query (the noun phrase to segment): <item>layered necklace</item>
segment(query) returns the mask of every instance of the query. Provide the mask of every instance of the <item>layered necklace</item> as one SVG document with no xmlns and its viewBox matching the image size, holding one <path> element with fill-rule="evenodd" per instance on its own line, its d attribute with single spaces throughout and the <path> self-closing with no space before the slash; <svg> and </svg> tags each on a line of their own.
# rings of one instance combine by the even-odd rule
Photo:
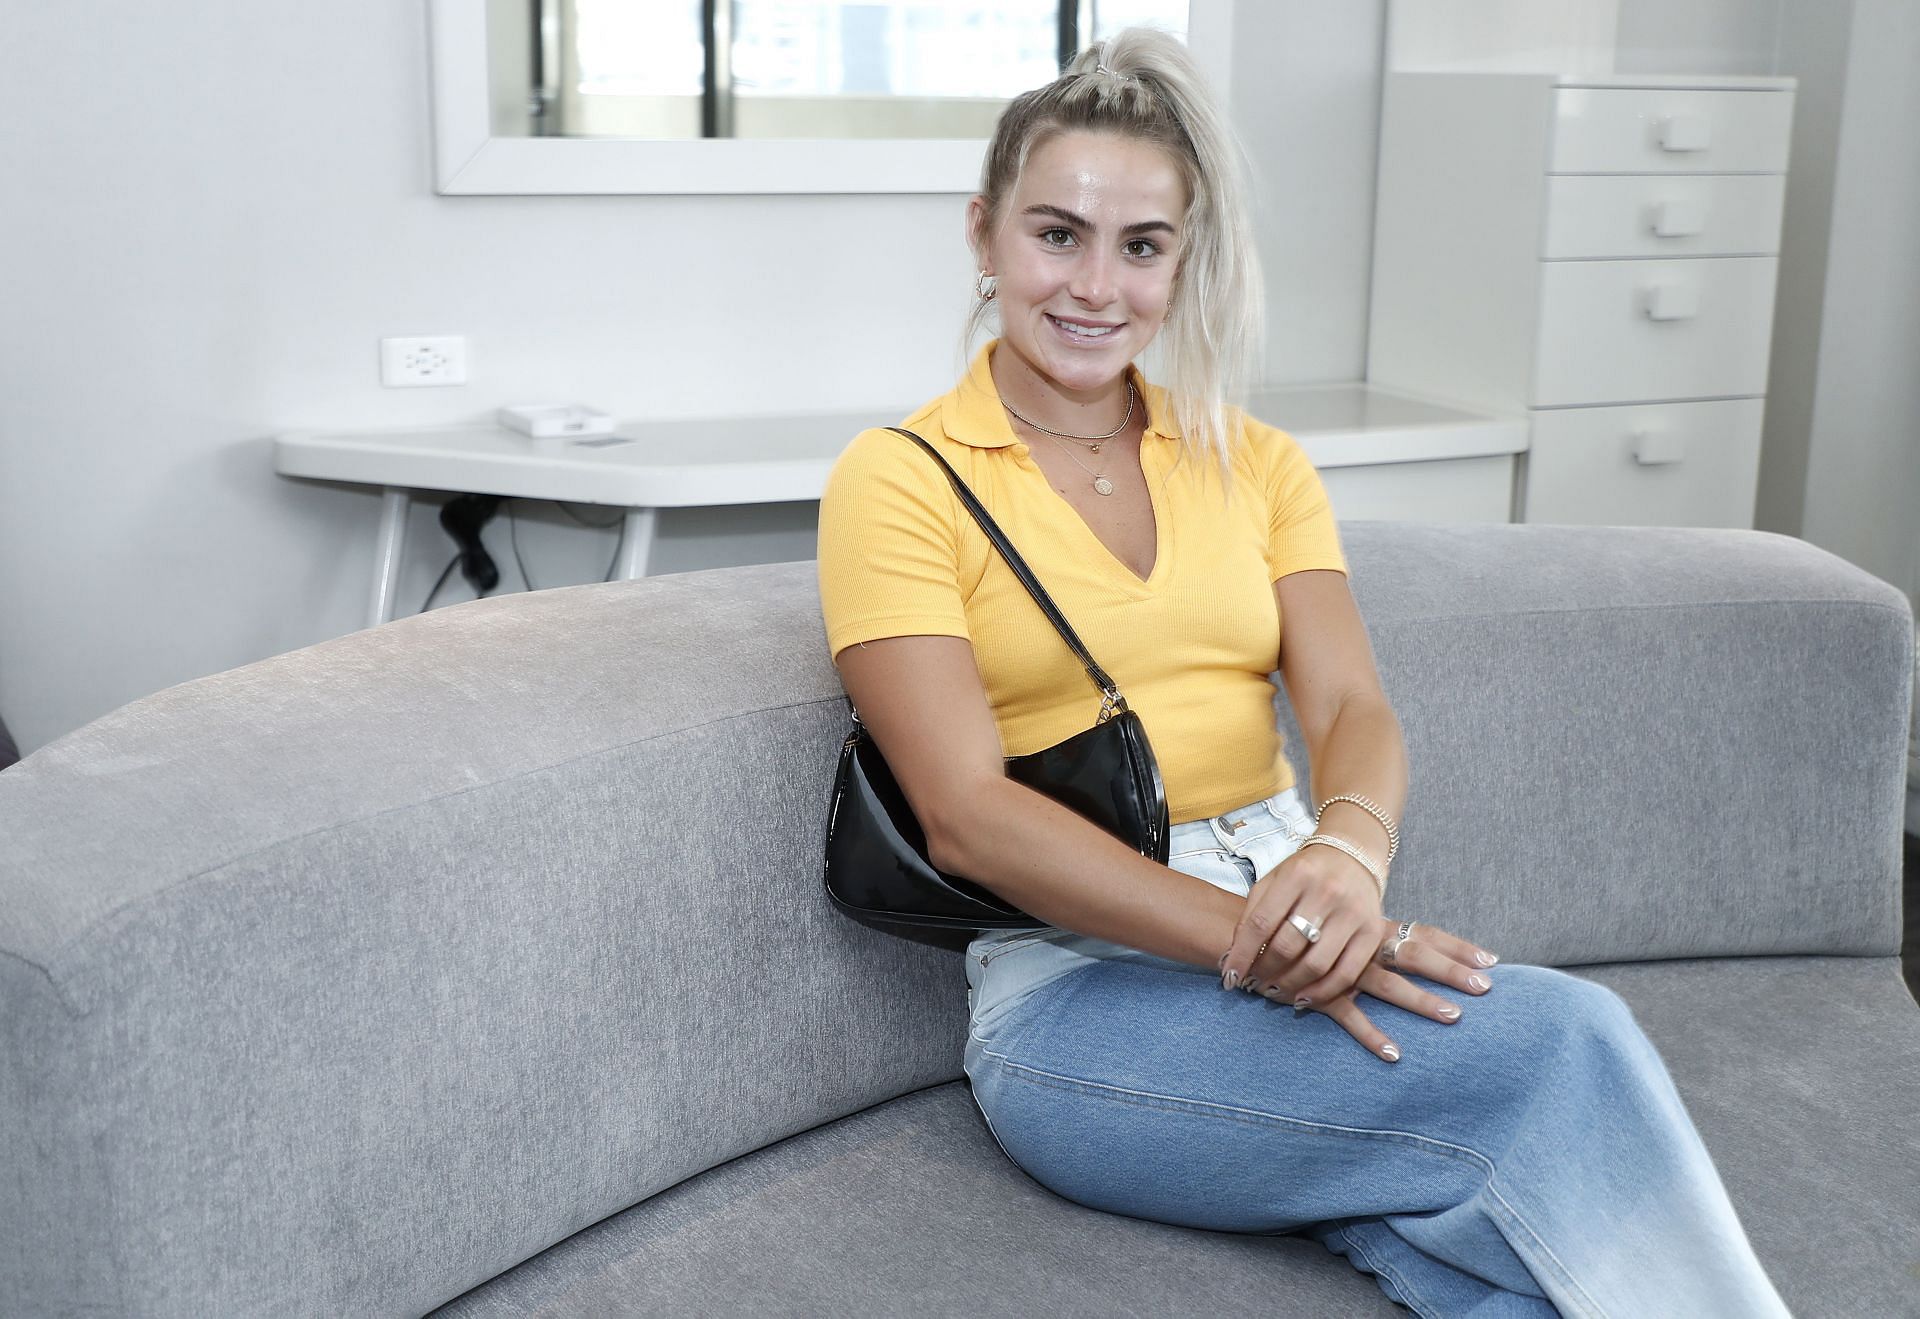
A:
<svg viewBox="0 0 1920 1319">
<path fill-rule="evenodd" d="M 1119 435 L 1129 424 L 1136 406 L 1137 393 L 1130 377 L 1126 381 L 1128 399 L 1126 411 L 1121 421 L 1113 430 L 1099 436 L 1083 436 L 1055 430 L 1028 419 L 1002 398 L 1002 404 L 1006 411 L 1030 428 L 1062 441 L 1070 441 L 1085 446 L 1091 454 L 1100 454 L 1102 443 Z M 1093 489 L 1102 496 L 1110 496 L 1116 487 L 1105 474 L 1089 466 L 1062 443 L 1063 450 L 1071 460 L 1091 476 Z"/>
</svg>

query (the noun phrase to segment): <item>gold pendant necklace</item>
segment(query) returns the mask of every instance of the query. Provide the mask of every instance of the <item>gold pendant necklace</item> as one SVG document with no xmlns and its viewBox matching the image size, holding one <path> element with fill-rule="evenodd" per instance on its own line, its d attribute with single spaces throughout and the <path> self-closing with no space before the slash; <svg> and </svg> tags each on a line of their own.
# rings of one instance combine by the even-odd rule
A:
<svg viewBox="0 0 1920 1319">
<path fill-rule="evenodd" d="M 1092 487 L 1099 495 L 1109 496 L 1114 492 L 1115 486 L 1107 476 L 1089 467 L 1063 445 L 1069 459 L 1093 476 Z"/>
</svg>

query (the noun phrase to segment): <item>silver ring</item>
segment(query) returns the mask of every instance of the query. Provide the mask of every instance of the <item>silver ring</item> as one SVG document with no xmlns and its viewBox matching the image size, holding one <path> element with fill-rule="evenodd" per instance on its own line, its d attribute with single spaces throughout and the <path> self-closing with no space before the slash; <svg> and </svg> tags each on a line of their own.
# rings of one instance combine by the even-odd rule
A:
<svg viewBox="0 0 1920 1319">
<path fill-rule="evenodd" d="M 1379 956 L 1384 965 L 1390 968 L 1397 968 L 1397 959 L 1401 946 L 1410 940 L 1412 931 L 1415 925 L 1414 921 L 1409 920 L 1400 924 L 1396 933 L 1380 950 Z"/>
<path fill-rule="evenodd" d="M 1306 940 L 1311 945 L 1317 943 L 1321 935 L 1320 927 L 1308 918 L 1296 914 L 1288 917 L 1288 923 L 1294 927 Z"/>
</svg>

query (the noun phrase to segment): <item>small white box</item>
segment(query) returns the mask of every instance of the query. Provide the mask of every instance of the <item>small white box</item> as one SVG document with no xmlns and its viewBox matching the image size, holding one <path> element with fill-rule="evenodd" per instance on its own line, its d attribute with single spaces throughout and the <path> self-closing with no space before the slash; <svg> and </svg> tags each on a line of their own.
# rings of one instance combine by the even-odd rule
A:
<svg viewBox="0 0 1920 1319">
<path fill-rule="evenodd" d="M 581 405 L 550 404 L 503 407 L 497 411 L 498 421 L 504 426 L 537 438 L 584 437 L 611 435 L 615 428 L 615 419 L 609 415 Z"/>
</svg>

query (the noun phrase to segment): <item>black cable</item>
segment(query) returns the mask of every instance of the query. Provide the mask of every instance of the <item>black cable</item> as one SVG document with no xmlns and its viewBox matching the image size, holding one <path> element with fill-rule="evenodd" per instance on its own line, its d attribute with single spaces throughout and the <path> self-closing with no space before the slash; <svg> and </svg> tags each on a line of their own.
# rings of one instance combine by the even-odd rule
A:
<svg viewBox="0 0 1920 1319">
<path fill-rule="evenodd" d="M 565 514 L 579 525 L 599 529 L 605 529 L 618 526 L 624 519 L 624 514 L 616 515 L 613 519 L 603 522 L 589 521 L 578 516 L 565 504 L 558 501 L 551 501 Z"/>
<path fill-rule="evenodd" d="M 602 579 L 603 583 L 613 580 L 613 573 L 618 562 L 623 541 L 623 536 L 616 534 L 614 554 Z"/>
<path fill-rule="evenodd" d="M 537 589 L 531 584 L 517 541 L 517 520 L 514 514 L 514 501 L 509 500 L 507 509 L 509 522 L 510 542 L 515 562 L 522 577 L 524 590 L 531 591 Z"/>
<path fill-rule="evenodd" d="M 531 583 L 517 540 L 517 522 L 513 507 L 514 501 L 507 500 L 510 542 L 516 564 L 522 577 L 524 588 L 529 591 L 540 589 Z M 603 530 L 618 527 L 624 520 L 624 515 L 606 522 L 592 522 L 580 518 L 559 501 L 550 501 L 581 526 Z M 602 578 L 603 583 L 613 580 L 613 572 L 618 563 L 622 538 L 617 534 L 615 538 L 614 553 Z"/>
<path fill-rule="evenodd" d="M 443 570 L 420 609 L 418 613 L 427 612 L 436 596 L 460 560 L 460 554 L 456 553 Z"/>
</svg>

